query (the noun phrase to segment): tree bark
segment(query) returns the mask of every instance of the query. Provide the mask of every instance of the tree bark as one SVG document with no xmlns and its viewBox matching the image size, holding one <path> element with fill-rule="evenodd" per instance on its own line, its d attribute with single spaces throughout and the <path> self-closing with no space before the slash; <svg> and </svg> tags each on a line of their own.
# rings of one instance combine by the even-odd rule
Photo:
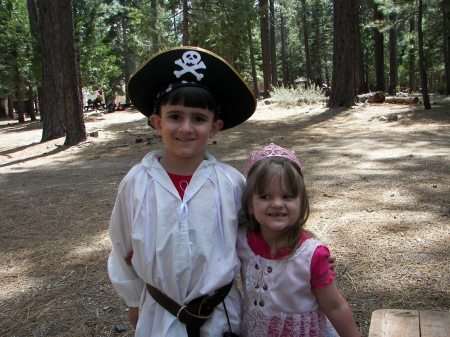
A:
<svg viewBox="0 0 450 337">
<path fill-rule="evenodd" d="M 450 42 L 449 44 L 450 38 L 450 1 L 448 1 L 444 3 L 443 14 L 443 24 L 444 28 L 443 33 L 444 31 L 443 38 L 444 64 L 445 73 L 446 91 L 446 95 L 450 95 Z"/>
<path fill-rule="evenodd" d="M 270 0 L 269 4 L 270 12 L 269 10 L 270 15 L 269 17 L 270 19 L 269 24 L 270 22 L 270 51 L 271 63 L 270 61 L 271 67 L 271 81 L 272 85 L 277 86 L 278 86 L 277 64 L 276 49 L 276 40 L 275 35 L 276 37 L 275 15 L 274 4 L 274 0 Z"/>
<path fill-rule="evenodd" d="M 253 85 L 253 89 L 254 93 L 257 98 L 259 97 L 258 78 L 257 79 L 256 65 L 254 51 L 252 34 L 251 29 L 251 25 L 248 25 L 248 39 L 250 46 L 250 57 L 252 73 Z"/>
<path fill-rule="evenodd" d="M 384 63 L 384 40 L 383 33 L 377 28 L 375 28 L 374 33 L 374 51 L 376 79 L 376 83 L 375 90 L 378 91 L 385 91 L 385 86 Z M 378 5 L 374 3 L 374 18 L 375 22 L 381 23 L 383 19 L 383 15 L 378 9 Z"/>
<path fill-rule="evenodd" d="M 267 99 L 270 95 L 271 86 L 271 82 L 270 47 L 270 39 L 268 23 L 268 0 L 259 0 L 260 15 L 261 35 L 261 41 L 262 61 L 264 88 L 263 97 Z"/>
<path fill-rule="evenodd" d="M 417 90 L 416 79 L 416 67 L 415 52 L 414 48 L 415 42 L 413 38 L 410 39 L 409 60 L 409 83 L 410 93 L 411 91 L 415 91 Z M 415 21 L 413 17 L 411 20 L 410 18 L 410 30 L 411 36 L 415 29 Z"/>
<path fill-rule="evenodd" d="M 386 97 L 385 100 L 386 103 L 393 103 L 410 104 L 415 104 L 419 103 L 419 98 L 417 97 Z"/>
<path fill-rule="evenodd" d="M 39 21 L 41 29 L 42 53 L 43 88 L 40 100 L 41 107 L 45 115 L 42 142 L 66 136 L 65 145 L 74 145 L 86 139 L 85 125 L 83 119 L 83 111 L 79 83 L 75 48 L 72 12 L 72 1 L 38 0 Z"/>
<path fill-rule="evenodd" d="M 356 75 L 357 59 L 356 50 L 358 22 L 357 18 L 358 12 L 358 0 L 334 0 L 334 28 L 333 51 L 333 64 L 332 85 L 328 107 L 332 108 L 341 107 L 351 107 L 355 102 L 356 90 L 355 81 Z"/>
<path fill-rule="evenodd" d="M 369 103 L 382 103 L 385 101 L 385 97 L 384 92 L 380 91 L 379 92 L 375 92 L 359 95 L 357 96 L 357 100 L 360 102 L 365 103 L 366 101 Z"/>
<path fill-rule="evenodd" d="M 64 106 L 63 87 L 62 56 L 61 35 L 60 37 L 61 29 L 59 16 L 61 9 L 61 2 L 49 0 L 38 0 L 38 5 L 39 21 L 41 33 L 42 53 L 42 83 L 43 88 L 40 100 L 40 106 L 44 116 L 43 121 L 43 132 L 41 142 L 59 138 L 64 136 L 66 127 L 64 117 L 62 110 Z"/>
<path fill-rule="evenodd" d="M 306 71 L 306 77 L 307 77 L 309 81 L 313 80 L 312 70 L 311 63 L 310 55 L 309 42 L 309 35 L 308 31 L 306 13 L 307 13 L 306 4 L 305 0 L 302 0 L 302 9 L 301 18 L 303 29 L 303 39 L 305 55 Z M 309 83 L 306 84 L 309 85 Z"/>
<path fill-rule="evenodd" d="M 188 2 L 187 0 L 183 0 L 183 44 L 184 46 L 188 46 L 189 44 L 189 9 Z"/>
<path fill-rule="evenodd" d="M 66 126 L 66 134 L 65 145 L 75 145 L 87 139 L 84 120 L 82 97 L 81 89 L 79 84 L 79 80 L 77 58 L 75 46 L 75 41 L 73 19 L 72 0 L 67 0 L 62 3 L 60 15 L 61 24 L 62 54 L 64 60 L 63 65 L 63 85 L 64 107 Z"/>
<path fill-rule="evenodd" d="M 389 61 L 390 66 L 389 75 L 389 88 L 388 90 L 390 95 L 395 95 L 398 85 L 398 71 L 397 48 L 397 38 L 396 17 L 395 13 L 389 16 L 392 26 L 389 32 L 389 57 L 390 63 Z M 394 3 L 395 6 L 395 0 Z"/>
<path fill-rule="evenodd" d="M 281 48 L 282 68 L 283 86 L 287 87 L 289 83 L 289 75 L 287 63 L 286 42 L 286 35 L 287 37 L 286 31 L 285 22 L 282 10 L 280 10 L 280 22 Z"/>
<path fill-rule="evenodd" d="M 427 109 L 431 109 L 431 104 L 429 99 L 428 90 L 428 84 L 427 75 L 424 62 L 424 57 L 423 36 L 422 27 L 423 5 L 423 1 L 419 0 L 418 23 L 418 33 L 419 55 L 419 68 L 421 80 L 422 93 L 424 108 Z"/>
</svg>

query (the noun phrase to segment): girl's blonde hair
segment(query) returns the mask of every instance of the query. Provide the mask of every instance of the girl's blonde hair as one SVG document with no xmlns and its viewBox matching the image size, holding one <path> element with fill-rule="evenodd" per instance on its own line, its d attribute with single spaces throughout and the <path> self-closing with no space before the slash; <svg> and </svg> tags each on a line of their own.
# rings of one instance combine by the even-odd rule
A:
<svg viewBox="0 0 450 337">
<path fill-rule="evenodd" d="M 284 183 L 286 187 L 290 188 L 290 192 L 296 197 L 299 196 L 300 208 L 300 215 L 296 222 L 289 229 L 285 235 L 288 240 L 288 246 L 283 248 L 291 248 L 292 250 L 289 256 L 293 255 L 300 242 L 301 235 L 305 224 L 309 216 L 309 203 L 303 175 L 300 167 L 293 161 L 284 157 L 276 156 L 271 156 L 258 161 L 250 169 L 247 176 L 247 181 L 243 191 L 241 199 L 242 207 L 248 221 L 249 231 L 257 233 L 260 232 L 260 225 L 253 214 L 250 214 L 250 208 L 252 205 L 252 200 L 253 194 L 262 194 L 267 188 L 274 174 L 278 174 L 282 177 L 280 183 Z"/>
</svg>

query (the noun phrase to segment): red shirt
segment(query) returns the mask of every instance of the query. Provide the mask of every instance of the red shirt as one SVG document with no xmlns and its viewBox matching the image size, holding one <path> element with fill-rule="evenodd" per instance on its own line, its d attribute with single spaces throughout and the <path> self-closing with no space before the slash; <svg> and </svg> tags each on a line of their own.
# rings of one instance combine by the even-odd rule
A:
<svg viewBox="0 0 450 337">
<path fill-rule="evenodd" d="M 183 199 L 185 190 L 189 184 L 192 177 L 192 175 L 190 176 L 186 176 L 178 175 L 167 172 L 169 176 L 180 195 L 181 199 Z"/>
</svg>

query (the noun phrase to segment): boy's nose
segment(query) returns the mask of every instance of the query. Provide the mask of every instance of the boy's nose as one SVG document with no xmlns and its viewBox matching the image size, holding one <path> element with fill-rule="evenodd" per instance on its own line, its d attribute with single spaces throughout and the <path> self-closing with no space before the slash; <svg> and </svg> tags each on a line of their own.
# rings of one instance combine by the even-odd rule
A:
<svg viewBox="0 0 450 337">
<path fill-rule="evenodd" d="M 180 126 L 180 131 L 187 132 L 191 131 L 192 129 L 192 123 L 188 120 L 186 120 L 182 122 Z"/>
</svg>

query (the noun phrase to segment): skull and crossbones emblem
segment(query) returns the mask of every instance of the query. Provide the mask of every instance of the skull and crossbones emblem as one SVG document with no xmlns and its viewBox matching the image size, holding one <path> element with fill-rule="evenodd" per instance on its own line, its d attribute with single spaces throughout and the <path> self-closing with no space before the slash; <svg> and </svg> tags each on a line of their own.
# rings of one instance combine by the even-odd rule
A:
<svg viewBox="0 0 450 337">
<path fill-rule="evenodd" d="M 180 78 L 184 74 L 189 72 L 196 76 L 198 82 L 205 76 L 202 74 L 197 72 L 197 69 L 207 69 L 203 61 L 201 61 L 201 56 L 198 52 L 194 51 L 188 51 L 183 54 L 182 58 L 175 61 L 175 63 L 183 68 L 180 70 L 175 70 L 174 73 L 177 78 Z"/>
</svg>

